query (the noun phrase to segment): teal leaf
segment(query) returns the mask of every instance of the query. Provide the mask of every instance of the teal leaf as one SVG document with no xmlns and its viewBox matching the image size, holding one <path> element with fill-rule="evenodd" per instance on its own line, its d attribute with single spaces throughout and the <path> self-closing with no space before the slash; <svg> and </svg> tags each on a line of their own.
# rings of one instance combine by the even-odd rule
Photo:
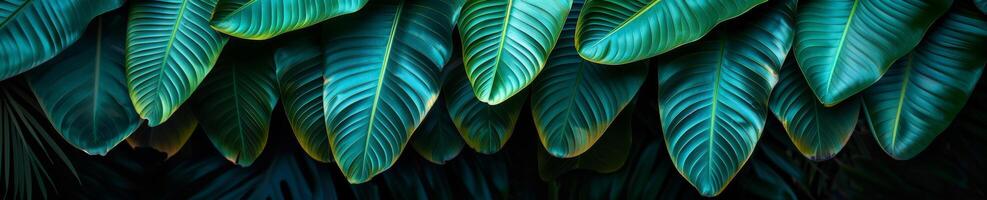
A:
<svg viewBox="0 0 987 200">
<path fill-rule="evenodd" d="M 326 25 L 324 54 L 326 67 L 323 97 L 328 135 L 334 159 L 350 183 L 363 183 L 392 166 L 402 152 L 413 132 L 421 122 L 438 96 L 440 85 L 439 78 L 442 67 L 449 59 L 452 49 L 452 34 L 456 13 L 462 3 L 448 0 L 430 0 L 426 1 L 373 2 L 360 13 L 345 16 Z"/>
<path fill-rule="evenodd" d="M 334 17 L 355 12 L 364 6 L 368 0 L 220 0 L 210 25 L 216 30 L 240 38 L 256 40 L 264 40 L 292 31 L 311 26 Z"/>
<path fill-rule="evenodd" d="M 82 40 L 69 47 L 59 56 L 28 74 L 27 78 L 46 114 L 56 130 L 72 145 L 91 155 L 103 155 L 134 132 L 142 122 L 137 115 L 127 93 L 124 69 L 124 51 L 125 17 L 112 15 L 97 18 L 89 30 L 83 35 Z"/>
<path fill-rule="evenodd" d="M 289 34 L 290 39 L 274 51 L 274 62 L 276 67 L 280 93 L 286 116 L 298 142 L 302 148 L 310 157 L 321 162 L 332 162 L 332 155 L 327 137 L 322 100 L 323 100 L 323 73 L 325 68 L 321 46 L 319 45 L 318 30 L 310 32 L 304 32 L 300 35 Z"/>
<path fill-rule="evenodd" d="M 571 0 L 467 0 L 459 20 L 459 30 L 463 46 L 463 60 L 469 80 L 475 95 L 480 101 L 492 105 L 500 104 L 521 91 L 531 83 L 543 68 L 558 38 L 571 4 Z"/>
<path fill-rule="evenodd" d="M 144 0 L 132 2 L 127 31 L 126 62 L 127 82 L 131 100 L 140 117 L 148 120 L 148 125 L 153 127 L 163 123 L 187 100 L 212 68 L 227 40 L 227 36 L 213 30 L 208 25 L 216 0 Z"/>
<path fill-rule="evenodd" d="M 591 170 L 600 173 L 612 173 L 622 168 L 630 153 L 632 142 L 631 132 L 632 110 L 627 110 L 620 113 L 620 115 L 606 131 L 606 132 L 592 148 L 588 149 L 585 153 L 575 157 L 569 158 L 558 158 L 552 155 L 543 149 L 539 149 L 538 154 L 538 164 L 539 174 L 542 180 L 547 181 L 555 180 L 558 177 L 572 170 L 583 169 Z"/>
<path fill-rule="evenodd" d="M 188 108 L 181 108 L 174 114 L 175 118 L 155 127 L 142 126 L 126 140 L 131 147 L 147 147 L 165 153 L 169 158 L 175 155 L 184 146 L 196 129 L 198 125 L 198 121 Z"/>
<path fill-rule="evenodd" d="M 856 127 L 860 111 L 860 103 L 856 98 L 832 107 L 827 107 L 820 103 L 810 89 L 793 58 L 790 57 L 780 71 L 779 82 L 772 92 L 769 107 L 785 129 L 789 137 L 799 151 L 807 158 L 818 161 L 829 159 L 836 155 L 845 145 Z"/>
<path fill-rule="evenodd" d="M 987 0 L 974 0 L 974 1 L 976 5 L 979 9 L 979 10 L 985 14 L 987 14 Z"/>
<path fill-rule="evenodd" d="M 863 90 L 878 80 L 895 60 L 904 55 L 917 45 L 933 22 L 947 10 L 953 0 L 938 0 L 934 1 L 916 0 L 893 1 L 842 0 L 836 1 L 811 0 L 804 3 L 799 7 L 795 48 L 795 56 L 808 83 L 820 101 L 827 106 L 833 106 Z"/>
<path fill-rule="evenodd" d="M 466 144 L 477 152 L 485 154 L 493 154 L 500 150 L 511 136 L 513 132 L 522 108 L 528 97 L 523 93 L 497 105 L 489 105 L 477 99 L 470 87 L 463 69 L 455 69 L 449 65 L 449 78 L 443 88 L 443 92 L 449 115 Z"/>
<path fill-rule="evenodd" d="M 669 55 L 666 63 L 660 64 L 658 69 L 659 81 L 658 95 L 662 130 L 671 159 L 678 170 L 703 196 L 715 196 L 722 191 L 750 157 L 759 138 L 769 111 L 767 105 L 772 88 L 777 81 L 777 73 L 790 48 L 794 34 L 793 21 L 794 1 L 778 1 L 754 10 L 753 14 L 737 20 L 737 24 L 726 25 L 716 35 L 682 48 Z"/>
<path fill-rule="evenodd" d="M 0 3 L 0 59 L 0 81 L 9 78 L 29 70 L 54 57 L 81 37 L 86 30 L 88 23 L 98 15 L 115 9 L 123 5 L 123 0 L 101 0 L 97 1 L 75 0 L 5 0 Z"/>
<path fill-rule="evenodd" d="M 673 0 L 587 0 L 580 14 L 575 37 L 576 48 L 581 56 L 592 62 L 613 65 L 635 62 L 661 54 L 680 46 L 697 40 L 708 33 L 713 27 L 722 22 L 740 15 L 766 0 L 691 0 L 687 1 Z"/>
<path fill-rule="evenodd" d="M 863 93 L 864 104 L 871 131 L 882 148 L 895 159 L 910 159 L 926 148 L 939 134 L 945 130 L 965 105 L 982 73 L 987 59 L 987 17 L 970 7 L 957 4 L 953 10 L 946 14 L 913 51 L 897 61 L 883 78 Z"/>
<path fill-rule="evenodd" d="M 195 114 L 204 132 L 223 156 L 233 163 L 243 166 L 250 166 L 259 156 L 267 143 L 271 116 L 278 99 L 277 94 L 275 76 L 275 69 L 267 54 L 263 51 L 256 53 L 245 53 L 247 49 L 263 49 L 267 47 L 243 45 L 241 46 L 231 46 L 231 48 L 245 50 L 229 52 L 223 56 L 215 68 L 215 72 L 204 81 L 201 89 L 194 97 Z"/>
<path fill-rule="evenodd" d="M 541 142 L 552 156 L 566 158 L 578 156 L 590 148 L 604 133 L 624 107 L 628 105 L 644 82 L 647 75 L 647 66 L 642 63 L 619 67 L 599 65 L 582 59 L 576 51 L 573 41 L 579 9 L 582 3 L 577 2 L 570 13 L 562 32 L 559 43 L 553 51 L 544 70 L 531 89 L 531 108 L 533 117 Z"/>
<path fill-rule="evenodd" d="M 413 135 L 412 142 L 412 146 L 416 152 L 429 161 L 436 164 L 444 164 L 448 161 L 456 157 L 461 151 L 464 145 L 463 139 L 459 135 L 459 133 L 448 114 L 444 100 L 439 97 L 437 101 L 433 106 L 420 126 Z"/>
</svg>

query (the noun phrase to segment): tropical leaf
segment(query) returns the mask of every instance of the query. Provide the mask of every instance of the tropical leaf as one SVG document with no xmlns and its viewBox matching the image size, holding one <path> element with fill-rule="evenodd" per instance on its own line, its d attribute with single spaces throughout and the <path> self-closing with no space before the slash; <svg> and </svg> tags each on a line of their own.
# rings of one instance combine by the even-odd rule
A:
<svg viewBox="0 0 987 200">
<path fill-rule="evenodd" d="M 221 0 L 214 14 L 211 26 L 216 30 L 240 38 L 256 40 L 268 39 L 284 33 L 308 27 L 334 17 L 355 12 L 365 5 L 368 0 Z"/>
<path fill-rule="evenodd" d="M 491 155 L 483 155 L 475 154 L 463 155 L 461 158 L 453 160 L 449 165 L 452 169 L 453 173 L 458 177 L 460 182 L 466 189 L 466 193 L 469 194 L 470 199 L 504 199 L 509 197 L 509 171 L 507 166 L 509 159 L 505 154 Z"/>
<path fill-rule="evenodd" d="M 328 136 L 334 159 L 350 183 L 363 183 L 392 166 L 400 155 L 415 129 L 419 125 L 438 96 L 440 85 L 439 81 L 440 71 L 451 55 L 452 47 L 452 34 L 456 13 L 461 5 L 458 1 L 431 0 L 408 2 L 373 2 L 361 13 L 345 16 L 326 25 L 324 36 L 326 46 L 324 52 L 326 66 L 323 98 Z M 344 30 L 337 27 L 349 27 Z"/>
<path fill-rule="evenodd" d="M 927 1 L 923 0 L 887 1 L 845 0 L 833 1 L 811 0 L 804 3 L 799 7 L 795 48 L 795 56 L 810 87 L 825 106 L 833 106 L 861 91 L 877 81 L 894 61 L 914 48 L 934 21 L 947 10 L 952 0 Z"/>
<path fill-rule="evenodd" d="M 631 150 L 632 141 L 631 134 L 631 128 L 632 114 L 631 110 L 622 112 L 594 147 L 590 149 L 583 154 L 572 158 L 558 158 L 551 155 L 543 149 L 539 149 L 538 154 L 538 162 L 539 174 L 542 180 L 546 181 L 550 181 L 554 180 L 561 175 L 573 170 L 580 169 L 585 169 L 594 171 L 600 173 L 610 173 L 619 170 L 624 164 L 628 157 Z"/>
<path fill-rule="evenodd" d="M 761 134 L 768 111 L 767 105 L 771 90 L 777 81 L 776 74 L 789 51 L 794 33 L 792 15 L 796 1 L 776 1 L 752 11 L 756 15 L 750 15 L 734 24 L 725 27 L 716 35 L 678 50 L 670 55 L 666 63 L 658 65 L 659 83 L 658 95 L 662 130 L 671 159 L 678 170 L 703 196 L 715 196 L 721 192 L 749 158 Z"/>
<path fill-rule="evenodd" d="M 413 135 L 412 140 L 412 146 L 416 152 L 429 161 L 436 164 L 443 164 L 457 156 L 460 152 L 464 145 L 463 139 L 459 136 L 459 133 L 448 114 L 444 100 L 439 97 L 437 101 L 431 109 L 423 122 Z"/>
<path fill-rule="evenodd" d="M 448 74 L 443 89 L 444 96 L 449 115 L 467 145 L 479 153 L 492 154 L 500 150 L 511 136 L 513 132 L 522 108 L 527 98 L 523 93 L 514 97 L 503 103 L 496 105 L 490 105 L 482 102 L 475 97 L 469 85 L 465 72 L 457 66 L 447 66 Z"/>
<path fill-rule="evenodd" d="M 647 76 L 647 66 L 640 63 L 625 67 L 603 66 L 582 59 L 576 51 L 573 41 L 581 1 L 577 1 L 569 15 L 559 43 L 553 51 L 542 74 L 532 87 L 531 96 L 531 108 L 533 117 L 541 142 L 552 156 L 566 158 L 578 156 L 590 148 L 601 137 L 623 108 L 630 103 Z"/>
<path fill-rule="evenodd" d="M 555 195 L 560 199 L 690 199 L 689 195 L 685 197 L 679 195 L 688 195 L 681 192 L 686 182 L 673 178 L 677 174 L 673 169 L 672 164 L 663 156 L 662 143 L 658 140 L 651 140 L 645 141 L 635 135 L 633 139 L 635 143 L 632 148 L 630 158 L 625 166 L 615 172 L 607 174 L 589 173 L 569 173 L 559 177 L 550 187 L 556 187 Z"/>
<path fill-rule="evenodd" d="M 88 23 L 98 15 L 117 8 L 123 4 L 123 0 L 102 0 L 98 1 L 78 0 L 6 0 L 0 3 L 0 58 L 0 81 L 12 77 L 35 67 L 52 58 L 81 37 L 85 31 Z"/>
<path fill-rule="evenodd" d="M 610 65 L 625 64 L 645 59 L 664 53 L 682 45 L 695 41 L 708 33 L 717 24 L 740 15 L 766 0 L 694 0 L 690 1 L 636 0 L 588 0 L 580 13 L 575 35 L 575 45 L 580 55 L 590 61 Z"/>
<path fill-rule="evenodd" d="M 987 14 L 987 0 L 974 0 L 974 1 L 976 5 L 979 9 L 979 10 L 985 14 Z"/>
<path fill-rule="evenodd" d="M 475 95 L 480 101 L 492 105 L 500 104 L 519 92 L 531 83 L 543 68 L 558 38 L 571 5 L 571 0 L 467 0 L 459 20 L 459 30 L 463 43 L 463 62 Z"/>
<path fill-rule="evenodd" d="M 195 117 L 187 108 L 181 108 L 174 114 L 175 118 L 156 127 L 151 127 L 143 126 L 140 128 L 126 140 L 131 147 L 146 147 L 154 149 L 160 152 L 164 152 L 169 158 L 175 155 L 187 142 L 198 126 L 198 122 Z"/>
<path fill-rule="evenodd" d="M 136 130 L 141 123 L 129 99 L 125 82 L 123 49 L 124 45 L 125 17 L 118 15 L 98 17 L 84 36 L 82 40 L 69 47 L 59 56 L 28 74 L 27 78 L 32 88 L 50 121 L 67 142 L 91 155 L 103 155 Z"/>
<path fill-rule="evenodd" d="M 332 162 L 332 156 L 326 131 L 322 99 L 323 85 L 323 73 L 326 67 L 323 63 L 322 51 L 317 30 L 311 33 L 303 32 L 299 35 L 290 35 L 288 40 L 275 50 L 274 59 L 282 102 L 286 115 L 297 140 L 306 153 L 313 158 L 321 162 Z"/>
<path fill-rule="evenodd" d="M 203 130 L 218 150 L 230 161 L 242 166 L 250 166 L 262 152 L 267 142 L 271 116 L 278 99 L 276 87 L 275 69 L 266 52 L 262 51 L 254 54 L 240 52 L 231 52 L 223 56 L 217 65 L 215 73 L 205 80 L 200 91 L 194 98 L 195 114 Z M 263 49 L 267 47 L 243 45 L 230 47 L 237 49 Z"/>
<path fill-rule="evenodd" d="M 957 4 L 956 8 L 947 13 L 912 52 L 897 61 L 883 78 L 863 93 L 864 105 L 871 131 L 882 148 L 895 159 L 910 159 L 927 147 L 939 134 L 945 130 L 965 105 L 982 73 L 987 59 L 987 17 L 970 7 Z"/>
<path fill-rule="evenodd" d="M 131 100 L 140 117 L 148 120 L 148 125 L 152 127 L 162 124 L 187 100 L 213 67 L 223 47 L 228 40 L 226 36 L 211 29 L 208 24 L 217 0 L 147 0 L 133 2 L 130 11 L 126 48 L 127 82 Z"/>
<path fill-rule="evenodd" d="M 795 147 L 807 158 L 818 161 L 829 159 L 836 155 L 845 145 L 854 131 L 859 118 L 860 108 L 860 102 L 856 99 L 831 107 L 827 107 L 820 103 L 812 92 L 800 70 L 793 59 L 788 59 L 780 71 L 780 80 L 772 93 L 769 106 L 777 118 L 782 124 Z"/>
</svg>

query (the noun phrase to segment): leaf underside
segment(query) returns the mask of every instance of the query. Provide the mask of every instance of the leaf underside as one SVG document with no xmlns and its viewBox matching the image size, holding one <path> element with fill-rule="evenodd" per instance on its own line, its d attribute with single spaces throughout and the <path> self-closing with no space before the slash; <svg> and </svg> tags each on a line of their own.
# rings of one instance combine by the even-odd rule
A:
<svg viewBox="0 0 987 200">
<path fill-rule="evenodd" d="M 443 91 L 448 113 L 466 144 L 477 152 L 485 154 L 493 154 L 500 150 L 511 136 L 513 132 L 522 108 L 527 99 L 527 95 L 523 92 L 498 105 L 490 105 L 480 101 L 474 95 L 469 85 L 466 75 L 461 66 L 450 66 L 446 68 L 450 70 L 447 81 L 444 86 Z"/>
</svg>

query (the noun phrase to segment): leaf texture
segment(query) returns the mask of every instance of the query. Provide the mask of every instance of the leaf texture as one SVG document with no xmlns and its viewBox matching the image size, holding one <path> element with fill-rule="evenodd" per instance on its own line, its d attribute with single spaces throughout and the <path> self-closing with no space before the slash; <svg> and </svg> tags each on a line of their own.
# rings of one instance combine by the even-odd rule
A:
<svg viewBox="0 0 987 200">
<path fill-rule="evenodd" d="M 549 154 L 556 157 L 567 158 L 578 156 L 590 148 L 601 137 L 623 108 L 628 105 L 644 82 L 647 75 L 647 66 L 640 62 L 629 66 L 604 66 L 584 60 L 577 53 L 572 40 L 581 3 L 576 2 L 567 20 L 558 44 L 552 53 L 545 69 L 532 87 L 531 98 L 531 108 L 533 117 L 541 142 Z"/>
<path fill-rule="evenodd" d="M 334 17 L 355 12 L 364 6 L 368 0 L 221 0 L 214 15 L 211 25 L 215 30 L 240 38 L 256 40 L 264 40 L 292 31 L 311 26 Z"/>
<path fill-rule="evenodd" d="M 987 14 L 987 0 L 974 0 L 975 3 L 977 8 L 979 8 L 979 9 L 982 13 Z"/>
<path fill-rule="evenodd" d="M 183 108 L 174 113 L 175 118 L 155 127 L 142 126 L 126 140 L 131 147 L 148 147 L 164 153 L 170 158 L 176 154 L 187 142 L 198 126 L 198 122 L 189 109 Z"/>
<path fill-rule="evenodd" d="M 459 133 L 448 114 L 444 100 L 440 97 L 431 109 L 423 122 L 413 135 L 412 142 L 412 146 L 416 152 L 429 161 L 436 164 L 444 164 L 457 156 L 461 151 L 464 145 L 463 139 L 459 135 Z"/>
<path fill-rule="evenodd" d="M 731 26 L 725 26 L 719 34 L 676 51 L 669 55 L 667 63 L 659 64 L 658 73 L 659 79 L 658 97 L 662 130 L 672 162 L 683 176 L 704 196 L 714 196 L 720 193 L 746 162 L 760 137 L 768 112 L 767 104 L 772 88 L 777 81 L 777 73 L 791 46 L 794 33 L 792 16 L 795 5 L 794 1 L 777 1 L 753 11 L 754 15 L 747 16 Z"/>
<path fill-rule="evenodd" d="M 131 7 L 127 32 L 126 62 L 127 82 L 131 100 L 140 117 L 148 120 L 148 125 L 154 127 L 166 121 L 191 95 L 212 68 L 227 40 L 227 36 L 212 30 L 208 24 L 217 0 L 147 0 L 133 2 Z"/>
<path fill-rule="evenodd" d="M 987 17 L 970 7 L 957 4 L 953 10 L 946 14 L 913 51 L 895 63 L 884 77 L 863 93 L 864 104 L 871 131 L 882 148 L 895 159 L 910 159 L 926 148 L 939 134 L 945 130 L 965 105 L 982 74 L 987 58 Z"/>
<path fill-rule="evenodd" d="M 274 58 L 282 103 L 286 116 L 298 142 L 302 148 L 310 157 L 321 162 L 329 162 L 333 160 L 326 131 L 323 107 L 323 76 L 326 67 L 324 63 L 322 51 L 317 30 L 311 33 L 302 31 L 300 35 L 289 34 L 290 39 L 275 50 Z"/>
<path fill-rule="evenodd" d="M 456 14 L 462 2 L 439 0 L 407 2 L 372 2 L 362 12 L 335 20 L 325 26 L 325 47 L 324 54 L 326 67 L 323 97 L 328 135 L 334 158 L 350 183 L 363 183 L 392 166 L 402 152 L 413 132 L 421 122 L 438 96 L 440 85 L 439 81 L 440 71 L 451 55 L 452 47 L 452 32 Z M 344 30 L 337 27 L 349 27 Z"/>
<path fill-rule="evenodd" d="M 632 116 L 632 110 L 627 110 L 620 113 L 620 115 L 610 126 L 594 147 L 589 149 L 583 154 L 570 158 L 558 158 L 552 155 L 543 149 L 539 149 L 538 154 L 538 164 L 539 174 L 542 180 L 547 181 L 551 181 L 564 174 L 572 170 L 583 169 L 591 170 L 600 173 L 609 173 L 614 172 L 623 167 L 630 153 L 632 144 L 632 130 L 631 126 Z"/>
<path fill-rule="evenodd" d="M 88 23 L 98 15 L 117 8 L 123 4 L 123 0 L 101 0 L 97 1 L 83 0 L 5 0 L 0 3 L 0 81 L 22 73 L 31 69 L 54 57 L 81 37 L 86 30 Z"/>
<path fill-rule="evenodd" d="M 690 0 L 686 1 L 678 0 L 587 0 L 580 14 L 575 37 L 576 48 L 581 56 L 592 62 L 612 65 L 625 64 L 645 59 L 664 53 L 682 45 L 695 41 L 705 35 L 717 24 L 740 15 L 766 0 Z"/>
<path fill-rule="evenodd" d="M 485 154 L 493 154 L 500 150 L 511 136 L 513 132 L 522 108 L 528 97 L 524 93 L 517 95 L 498 105 L 490 105 L 480 101 L 474 96 L 462 67 L 455 67 L 461 69 L 454 69 L 450 66 L 446 68 L 451 70 L 443 89 L 448 113 L 466 144 L 477 152 Z"/>
<path fill-rule="evenodd" d="M 799 7 L 795 45 L 796 57 L 800 67 L 810 86 L 820 101 L 827 106 L 833 106 L 857 93 L 862 91 L 875 82 L 884 74 L 892 63 L 915 47 L 933 22 L 947 10 L 952 0 L 931 1 L 919 0 L 888 1 L 846 0 L 831 1 L 811 0 L 805 2 Z"/>
<path fill-rule="evenodd" d="M 571 4 L 571 0 L 467 0 L 459 20 L 459 30 L 463 45 L 463 60 L 469 80 L 475 95 L 480 101 L 493 105 L 500 104 L 516 94 L 529 85 L 543 68 L 558 38 Z"/>
</svg>

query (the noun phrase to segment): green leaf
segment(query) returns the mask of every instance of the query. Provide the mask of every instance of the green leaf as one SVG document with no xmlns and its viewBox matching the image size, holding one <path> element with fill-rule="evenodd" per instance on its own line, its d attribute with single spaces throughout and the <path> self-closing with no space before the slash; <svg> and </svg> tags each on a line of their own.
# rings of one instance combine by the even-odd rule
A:
<svg viewBox="0 0 987 200">
<path fill-rule="evenodd" d="M 915 47 L 933 22 L 947 10 L 953 0 L 938 0 L 934 1 L 916 0 L 894 1 L 843 0 L 835 1 L 811 0 L 804 3 L 799 7 L 795 48 L 795 56 L 808 83 L 820 101 L 827 106 L 833 106 L 861 91 L 877 81 L 894 61 Z"/>
<path fill-rule="evenodd" d="M 859 118 L 860 104 L 857 98 L 830 108 L 820 103 L 810 89 L 793 58 L 790 57 L 780 71 L 779 83 L 773 90 L 769 105 L 774 114 L 782 124 L 795 147 L 807 158 L 817 161 L 826 160 L 836 155 L 845 145 L 853 132 Z"/>
<path fill-rule="evenodd" d="M 570 13 L 562 32 L 559 43 L 553 51 L 545 69 L 532 87 L 531 98 L 531 108 L 533 117 L 541 142 L 552 156 L 566 158 L 578 156 L 590 148 L 604 133 L 624 107 L 628 105 L 644 82 L 649 68 L 641 63 L 621 67 L 600 65 L 582 59 L 576 51 L 573 41 L 579 9 L 582 3 L 577 2 Z"/>
<path fill-rule="evenodd" d="M 264 50 L 257 53 L 245 53 L 245 50 L 263 49 L 267 47 L 242 45 L 230 47 L 243 50 L 236 52 L 229 52 L 223 56 L 217 65 L 214 73 L 204 82 L 201 89 L 194 98 L 195 114 L 203 130 L 215 146 L 229 161 L 242 166 L 249 166 L 259 157 L 267 142 L 271 116 L 278 99 L 277 94 L 275 76 L 275 69 Z"/>
<path fill-rule="evenodd" d="M 926 148 L 940 133 L 944 131 L 965 105 L 982 73 L 987 59 L 987 17 L 969 7 L 958 4 L 955 9 L 946 14 L 913 51 L 895 63 L 884 77 L 863 93 L 864 105 L 872 132 L 882 148 L 895 159 L 910 159 Z"/>
<path fill-rule="evenodd" d="M 463 62 L 475 95 L 480 101 L 492 105 L 500 104 L 519 92 L 531 83 L 543 68 L 558 38 L 571 4 L 571 0 L 467 0 L 459 20 L 459 30 L 463 46 Z"/>
<path fill-rule="evenodd" d="M 312 31 L 312 33 L 304 32 L 300 35 L 289 34 L 290 39 L 275 50 L 274 57 L 282 103 L 290 125 L 300 146 L 310 157 L 321 162 L 329 162 L 333 160 L 326 131 L 322 100 L 323 85 L 323 73 L 326 67 L 323 62 L 323 56 L 317 31 Z"/>
<path fill-rule="evenodd" d="M 368 0 L 221 0 L 213 17 L 211 25 L 215 30 L 240 38 L 256 40 L 262 40 L 271 38 L 281 34 L 311 26 L 334 17 L 355 12 L 365 5 Z"/>
<path fill-rule="evenodd" d="M 123 4 L 123 0 L 101 0 L 97 1 L 75 0 L 5 0 L 0 3 L 0 58 L 0 81 L 9 78 L 29 70 L 52 58 L 81 37 L 85 31 L 88 23 L 98 15 L 117 8 Z"/>
<path fill-rule="evenodd" d="M 678 170 L 703 196 L 714 196 L 720 193 L 746 162 L 760 137 L 768 112 L 767 104 L 772 88 L 777 81 L 777 73 L 790 48 L 794 34 L 792 14 L 795 6 L 794 1 L 778 1 L 752 11 L 753 15 L 737 20 L 735 24 L 724 26 L 716 35 L 682 48 L 672 53 L 658 69 L 659 81 L 658 95 L 662 130 L 671 159 Z"/>
<path fill-rule="evenodd" d="M 429 112 L 421 126 L 413 133 L 412 146 L 416 152 L 429 161 L 436 164 L 444 164 L 448 161 L 456 157 L 462 150 L 464 143 L 452 121 L 448 114 L 444 100 L 438 97 L 438 100 Z"/>
<path fill-rule="evenodd" d="M 324 76 L 324 103 L 328 135 L 333 155 L 343 173 L 350 183 L 363 183 L 392 166 L 400 155 L 415 129 L 419 125 L 438 96 L 440 85 L 439 72 L 448 60 L 452 51 L 452 34 L 456 13 L 462 3 L 448 0 L 429 0 L 406 2 L 373 2 L 362 12 L 335 20 L 325 26 L 325 62 L 327 67 Z"/>
<path fill-rule="evenodd" d="M 198 125 L 198 121 L 187 108 L 181 108 L 174 114 L 175 118 L 155 127 L 143 126 L 130 136 L 126 140 L 131 147 L 148 147 L 164 153 L 170 158 L 176 154 L 184 146 L 196 129 Z"/>
<path fill-rule="evenodd" d="M 141 118 L 148 120 L 148 125 L 152 127 L 162 124 L 186 101 L 212 68 L 227 40 L 226 36 L 211 29 L 207 24 L 217 0 L 143 0 L 133 2 L 130 11 L 126 48 L 127 82 L 131 100 Z"/>
<path fill-rule="evenodd" d="M 123 49 L 124 45 L 125 18 L 121 16 L 104 16 L 96 19 L 89 30 L 83 35 L 83 39 L 68 48 L 59 56 L 28 74 L 27 78 L 46 114 L 56 130 L 72 145 L 91 155 L 103 155 L 136 130 L 141 123 L 129 99 L 125 82 Z"/>
<path fill-rule="evenodd" d="M 671 0 L 588 0 L 582 10 L 580 14 L 575 37 L 576 48 L 581 56 L 593 62 L 612 65 L 625 64 L 649 58 L 669 51 L 677 47 L 697 40 L 708 33 L 717 24 L 740 15 L 766 0 L 691 0 L 687 1 Z"/>
<path fill-rule="evenodd" d="M 987 14 L 987 0 L 974 0 L 974 1 L 976 5 L 979 9 L 979 10 L 985 14 Z"/>
<path fill-rule="evenodd" d="M 490 105 L 482 102 L 475 97 L 471 89 L 464 71 L 459 67 L 450 66 L 446 68 L 451 71 L 443 88 L 443 92 L 449 115 L 467 145 L 479 153 L 492 154 L 500 150 L 511 136 L 513 132 L 522 108 L 528 97 L 524 94 L 516 95 L 503 103 L 496 105 Z"/>
<path fill-rule="evenodd" d="M 551 155 L 543 149 L 539 149 L 538 154 L 538 164 L 539 174 L 542 180 L 547 181 L 553 180 L 567 172 L 578 169 L 585 169 L 594 171 L 600 173 L 612 173 L 622 168 L 630 153 L 632 143 L 631 132 L 632 110 L 627 110 L 620 113 L 620 115 L 610 126 L 594 147 L 589 149 L 584 154 L 571 158 L 558 158 Z"/>
</svg>

